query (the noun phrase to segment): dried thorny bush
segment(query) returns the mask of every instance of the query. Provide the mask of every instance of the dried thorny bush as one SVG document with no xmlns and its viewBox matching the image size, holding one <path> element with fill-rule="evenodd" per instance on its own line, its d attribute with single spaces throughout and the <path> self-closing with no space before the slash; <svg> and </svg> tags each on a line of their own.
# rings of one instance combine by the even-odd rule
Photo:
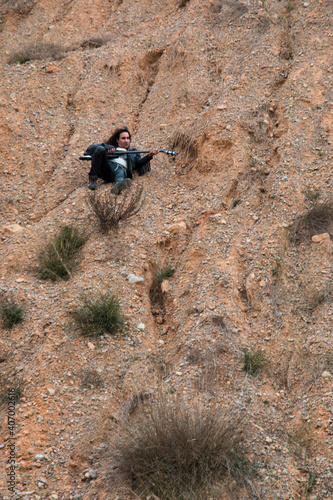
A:
<svg viewBox="0 0 333 500">
<path fill-rule="evenodd" d="M 7 61 L 8 64 L 23 64 L 26 62 L 33 60 L 57 60 L 62 59 L 65 55 L 66 51 L 63 47 L 57 44 L 43 42 L 41 41 L 35 43 L 29 44 L 23 47 L 10 55 Z"/>
<path fill-rule="evenodd" d="M 120 220 L 128 219 L 138 213 L 142 206 L 143 201 L 142 197 L 143 191 L 143 184 L 137 184 L 124 191 L 119 195 L 112 194 L 110 190 L 106 192 L 99 194 L 90 191 L 88 200 L 91 207 L 98 219 L 102 230 L 106 232 L 117 229 Z"/>
<path fill-rule="evenodd" d="M 167 402 L 163 396 L 156 402 L 151 401 L 138 407 L 141 411 L 125 423 L 120 436 L 114 446 L 114 458 L 118 473 L 124 478 L 138 495 L 152 495 L 162 500 L 203 499 L 214 483 L 222 481 L 226 487 L 230 478 L 234 478 L 241 486 L 247 485 L 252 471 L 246 458 L 242 447 L 244 423 L 238 414 L 227 414 L 218 409 L 199 408 L 192 405 L 188 407 L 185 403 L 177 401 Z"/>
<path fill-rule="evenodd" d="M 289 232 L 289 240 L 297 245 L 302 241 L 309 240 L 312 236 L 317 234 L 328 233 L 333 237 L 333 201 L 325 201 L 327 202 L 317 204 L 310 209 L 304 214 L 297 217 L 290 227 Z"/>
</svg>

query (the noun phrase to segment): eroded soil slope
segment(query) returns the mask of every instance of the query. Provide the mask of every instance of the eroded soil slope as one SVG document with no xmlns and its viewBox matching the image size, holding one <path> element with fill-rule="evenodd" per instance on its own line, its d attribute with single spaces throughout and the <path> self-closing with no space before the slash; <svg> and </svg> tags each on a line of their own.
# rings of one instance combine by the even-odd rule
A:
<svg viewBox="0 0 333 500">
<path fill-rule="evenodd" d="M 21 386 L 23 396 L 17 407 L 17 494 L 19 498 L 97 499 L 136 498 L 125 484 L 116 484 L 109 445 L 125 419 L 131 418 L 130 406 L 137 394 L 173 393 L 208 407 L 217 405 L 247 416 L 246 443 L 248 457 L 256 466 L 252 493 L 233 485 L 219 485 L 212 498 L 315 499 L 333 498 L 332 414 L 332 224 L 321 225 L 300 242 L 290 237 L 296 216 L 330 200 L 332 147 L 332 1 L 277 1 L 197 0 L 181 1 L 33 0 L 26 2 L 0 1 L 0 170 L 1 294 L 12 296 L 24 305 L 24 322 L 11 329 L 0 329 L 0 369 L 3 391 L 14 384 Z M 153 159 L 151 172 L 133 181 L 144 186 L 144 204 L 138 215 L 120 223 L 119 230 L 103 234 L 88 202 L 88 164 L 78 159 L 88 145 L 106 140 L 115 127 L 126 124 L 132 132 L 132 146 L 142 149 L 167 148 L 179 152 L 174 160 L 161 153 Z M 74 326 L 68 313 L 82 291 L 114 289 L 128 318 L 128 335 L 85 338 Z M 72 224 L 88 233 L 81 262 L 68 281 L 51 282 L 39 279 L 34 270 L 39 249 L 61 224 Z M 6 483 L 7 433 L 6 405 L 1 406 L 0 498 L 10 498 Z M 263 351 L 268 364 L 258 377 L 244 371 L 244 352 Z M 160 301 L 154 301 L 151 291 L 156 271 L 169 265 L 175 273 L 165 281 Z M 24 64 L 8 64 L 18 52 L 32 55 Z M 317 232 L 331 235 L 314 242 L 311 237 Z M 111 186 L 100 183 L 96 193 L 107 192 Z M 144 280 L 130 283 L 131 273 Z M 95 473 L 84 481 L 87 468 Z"/>
</svg>

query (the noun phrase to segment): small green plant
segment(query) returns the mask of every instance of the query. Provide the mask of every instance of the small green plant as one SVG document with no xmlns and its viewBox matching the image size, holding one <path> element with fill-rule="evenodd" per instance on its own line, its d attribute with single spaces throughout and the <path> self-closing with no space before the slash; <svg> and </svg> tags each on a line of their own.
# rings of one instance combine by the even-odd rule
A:
<svg viewBox="0 0 333 500">
<path fill-rule="evenodd" d="M 95 370 L 84 370 L 82 373 L 82 387 L 91 389 L 92 388 L 98 388 L 102 386 L 103 382 L 100 374 Z"/>
<path fill-rule="evenodd" d="M 0 314 L 4 328 L 9 329 L 13 328 L 13 326 L 22 322 L 24 318 L 23 312 L 24 314 L 23 308 L 12 299 L 7 297 L 6 297 L 1 300 L 0 305 Z"/>
<path fill-rule="evenodd" d="M 56 234 L 40 252 L 38 256 L 38 263 L 37 274 L 42 279 L 50 279 L 54 281 L 61 279 L 67 279 L 71 276 L 71 272 L 77 263 L 79 252 L 87 240 L 87 236 L 76 228 L 75 227 L 66 225 L 67 226 L 61 226 Z"/>
<path fill-rule="evenodd" d="M 0 385 L 1 389 L 0 396 L 0 405 L 4 405 L 11 401 L 12 401 L 13 395 L 15 403 L 19 403 L 21 399 L 23 392 L 22 384 L 20 381 L 16 380 L 12 382 L 7 379 L 0 377 Z"/>
<path fill-rule="evenodd" d="M 312 202 L 317 201 L 318 199 L 321 195 L 320 191 L 314 188 L 309 187 L 311 186 L 306 186 L 302 192 L 305 198 Z"/>
<path fill-rule="evenodd" d="M 154 278 L 158 284 L 161 284 L 163 280 L 171 277 L 174 275 L 175 271 L 171 266 L 166 266 L 166 267 L 161 269 L 155 274 Z"/>
<path fill-rule="evenodd" d="M 267 360 L 264 352 L 260 350 L 251 351 L 245 348 L 244 352 L 243 361 L 244 365 L 244 369 L 248 374 L 253 375 L 257 375 L 263 371 L 267 364 Z"/>
<path fill-rule="evenodd" d="M 278 257 L 276 261 L 274 266 L 273 266 L 271 270 L 272 276 L 276 276 L 277 277 L 281 275 L 282 273 L 282 267 L 283 261 L 284 261 L 282 257 Z"/>
<path fill-rule="evenodd" d="M 241 199 L 240 198 L 236 198 L 238 199 L 233 200 L 232 204 L 232 208 L 234 208 L 241 203 Z"/>
<path fill-rule="evenodd" d="M 124 328 L 125 319 L 120 310 L 120 306 L 118 298 L 113 294 L 108 291 L 104 293 L 96 292 L 85 293 L 80 296 L 80 304 L 74 309 L 70 311 L 70 313 L 83 334 L 87 336 L 96 337 L 106 334 L 115 335 Z"/>
<path fill-rule="evenodd" d="M 164 307 L 164 298 L 163 293 L 161 287 L 162 282 L 166 279 L 171 277 L 174 275 L 175 271 L 171 266 L 167 266 L 159 269 L 153 276 L 152 282 L 149 293 L 151 304 L 156 307 L 163 309 Z"/>
<path fill-rule="evenodd" d="M 317 482 L 318 474 L 315 473 L 310 471 L 309 473 L 308 471 L 308 476 L 306 482 L 304 486 L 306 498 L 308 498 L 308 495 L 313 492 Z"/>
<path fill-rule="evenodd" d="M 152 495 L 162 500 L 183 500 L 191 498 L 207 498 L 206 494 L 216 481 L 225 480 L 232 477 L 242 486 L 248 484 L 250 475 L 248 464 L 241 445 L 243 437 L 243 423 L 238 415 L 227 415 L 218 410 L 201 409 L 194 407 L 189 408 L 180 402 L 171 403 L 159 400 L 154 404 L 138 407 L 141 411 L 134 421 L 128 422 L 120 438 L 115 444 L 115 458 L 117 465 L 117 470 L 138 495 Z"/>
</svg>

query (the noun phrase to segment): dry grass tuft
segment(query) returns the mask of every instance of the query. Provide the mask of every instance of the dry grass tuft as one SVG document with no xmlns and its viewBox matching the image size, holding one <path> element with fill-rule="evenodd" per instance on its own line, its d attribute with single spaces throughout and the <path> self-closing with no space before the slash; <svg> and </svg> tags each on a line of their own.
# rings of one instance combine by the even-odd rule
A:
<svg viewBox="0 0 333 500">
<path fill-rule="evenodd" d="M 187 3 L 189 3 L 190 0 L 178 0 L 177 4 L 177 8 L 178 8 L 182 9 L 186 7 Z"/>
<path fill-rule="evenodd" d="M 143 201 L 142 197 L 143 191 L 143 184 L 137 184 L 126 190 L 117 196 L 108 191 L 98 195 L 94 192 L 89 193 L 88 201 L 92 209 L 99 221 L 102 231 L 107 232 L 110 230 L 117 230 L 120 220 L 128 219 L 138 213 L 142 206 Z"/>
<path fill-rule="evenodd" d="M 309 240 L 312 236 L 317 234 L 328 233 L 333 237 L 333 201 L 328 201 L 321 204 L 317 204 L 310 209 L 305 214 L 298 216 L 289 229 L 289 240 L 295 244 L 298 244 L 302 241 Z"/>
<path fill-rule="evenodd" d="M 191 409 L 181 402 L 166 402 L 163 398 L 156 402 L 140 407 L 141 411 L 136 419 L 128 421 L 114 447 L 114 457 L 118 472 L 138 495 L 152 495 L 162 500 L 203 499 L 216 482 L 221 481 L 226 485 L 232 477 L 242 486 L 249 484 L 250 470 L 241 445 L 243 438 L 243 422 L 239 415 L 229 415 L 218 410 L 196 408 L 191 405 Z"/>
<path fill-rule="evenodd" d="M 10 13 L 13 13 L 23 17 L 28 15 L 33 8 L 37 2 L 36 0 L 2 0 L 0 3 L 1 12 L 4 17 Z"/>
<path fill-rule="evenodd" d="M 97 290 L 86 293 L 82 293 L 80 297 L 80 303 L 73 309 L 69 311 L 75 322 L 85 336 L 96 337 L 106 334 L 115 335 L 123 329 L 125 321 L 123 314 L 121 313 L 119 300 L 116 295 L 107 290 L 105 293 Z"/>
<path fill-rule="evenodd" d="M 184 66 L 186 62 L 187 54 L 185 50 L 180 46 L 178 45 L 174 45 L 168 54 L 168 66 L 169 70 L 180 66 L 184 67 Z"/>
<path fill-rule="evenodd" d="M 106 44 L 110 41 L 110 37 L 91 37 L 85 40 L 81 43 L 81 47 L 84 49 L 94 49 L 99 48 Z"/>
<path fill-rule="evenodd" d="M 196 140 L 196 135 L 194 134 L 177 131 L 172 137 L 170 146 L 173 151 L 177 149 L 183 152 L 184 156 L 186 160 L 193 160 L 197 158 L 199 153 L 199 149 Z"/>
<path fill-rule="evenodd" d="M 53 281 L 60 279 L 69 279 L 71 276 L 71 272 L 78 262 L 80 251 L 86 242 L 87 240 L 87 235 L 73 226 L 66 225 L 64 226 L 60 226 L 57 232 L 53 237 L 40 251 L 38 255 L 38 263 L 37 274 L 42 279 L 50 279 Z"/>
<path fill-rule="evenodd" d="M 313 441 L 313 433 L 311 429 L 310 423 L 305 423 L 303 422 L 291 432 L 288 433 L 287 436 L 290 449 L 296 457 L 300 459 L 305 460 L 311 455 L 311 449 Z"/>
<path fill-rule="evenodd" d="M 210 8 L 213 13 L 219 13 L 222 11 L 227 17 L 230 22 L 236 20 L 248 11 L 248 6 L 243 3 L 236 0 L 215 0 Z"/>
<path fill-rule="evenodd" d="M 15 52 L 10 55 L 7 61 L 8 64 L 23 64 L 29 61 L 34 60 L 57 60 L 61 59 L 65 57 L 66 51 L 61 45 L 50 43 L 40 42 L 35 43 L 26 45 L 19 50 Z"/>
<path fill-rule="evenodd" d="M 253 375 L 259 375 L 263 370 L 266 366 L 268 362 L 264 352 L 260 350 L 256 350 L 252 351 L 245 348 L 243 358 L 244 369 L 248 374 Z"/>
</svg>

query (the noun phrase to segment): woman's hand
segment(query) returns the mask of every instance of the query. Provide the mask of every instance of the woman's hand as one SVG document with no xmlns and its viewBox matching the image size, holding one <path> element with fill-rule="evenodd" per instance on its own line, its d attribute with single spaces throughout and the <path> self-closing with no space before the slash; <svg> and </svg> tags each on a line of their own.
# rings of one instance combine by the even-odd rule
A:
<svg viewBox="0 0 333 500">
<path fill-rule="evenodd" d="M 115 150 L 114 146 L 108 144 L 102 143 L 102 146 L 108 151 L 106 152 L 113 153 Z"/>
<path fill-rule="evenodd" d="M 151 158 L 159 153 L 159 150 L 155 148 L 151 150 L 149 154 L 150 159 Z"/>
</svg>

